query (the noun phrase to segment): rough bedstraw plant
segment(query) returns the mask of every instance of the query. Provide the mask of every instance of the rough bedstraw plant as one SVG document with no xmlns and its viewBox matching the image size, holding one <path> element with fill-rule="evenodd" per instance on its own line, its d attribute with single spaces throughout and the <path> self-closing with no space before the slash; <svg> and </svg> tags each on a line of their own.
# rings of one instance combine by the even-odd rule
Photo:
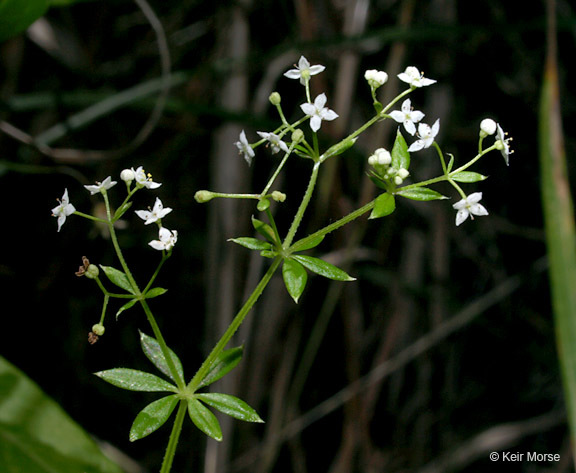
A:
<svg viewBox="0 0 576 473">
<path fill-rule="evenodd" d="M 460 185 L 482 181 L 486 177 L 468 169 L 492 150 L 500 150 L 507 165 L 510 152 L 509 139 L 498 124 L 491 119 L 481 121 L 477 154 L 467 162 L 456 167 L 453 155 L 447 160 L 436 139 L 440 130 L 439 119 L 430 126 L 422 121 L 425 113 L 414 109 L 408 95 L 420 88 L 433 85 L 436 81 L 425 77 L 416 67 L 409 67 L 397 77 L 409 87 L 384 107 L 377 99 L 376 90 L 387 82 L 389 76 L 383 71 L 369 70 L 364 73 L 373 99 L 374 116 L 353 133 L 324 151 L 320 150 L 317 135 L 324 121 L 337 120 L 338 114 L 327 107 L 327 97 L 323 93 L 311 100 L 309 84 L 312 76 L 321 73 L 325 67 L 311 64 L 302 56 L 296 67 L 283 74 L 290 79 L 297 79 L 304 87 L 306 102 L 299 106 L 304 116 L 292 123 L 285 118 L 279 93 L 270 94 L 270 102 L 276 107 L 281 123 L 274 131 L 258 132 L 260 140 L 250 144 L 244 130 L 235 144 L 248 163 L 254 158 L 256 148 L 267 144 L 273 153 L 282 153 L 282 159 L 262 191 L 254 194 L 231 194 L 201 190 L 194 197 L 200 204 L 215 198 L 254 199 L 263 219 L 252 216 L 252 224 L 259 237 L 238 237 L 230 240 L 272 260 L 266 272 L 222 336 L 191 379 L 186 378 L 180 359 L 167 345 L 147 301 L 166 292 L 164 288 L 154 286 L 155 279 L 177 243 L 178 233 L 163 226 L 163 219 L 173 211 L 157 197 L 152 208 L 134 211 L 145 225 L 157 224 L 159 237 L 148 244 L 161 255 L 157 268 L 145 284 L 135 280 L 118 242 L 115 224 L 131 207 L 133 194 L 142 190 L 154 190 L 160 187 L 142 167 L 126 169 L 119 175 L 126 187 L 126 197 L 114 210 L 108 193 L 118 184 L 109 177 L 85 188 L 92 194 L 100 194 L 106 209 L 106 219 L 77 211 L 65 191 L 52 213 L 57 219 L 59 232 L 68 217 L 75 215 L 107 225 L 120 268 L 92 264 L 85 256 L 77 274 L 94 280 L 104 295 L 100 321 L 91 328 L 89 342 L 94 344 L 103 333 L 109 298 L 125 299 L 126 303 L 117 311 L 116 316 L 140 303 L 150 324 L 153 336 L 141 333 L 141 345 L 145 355 L 164 376 L 126 368 L 111 369 L 96 373 L 101 379 L 127 390 L 165 393 L 162 397 L 146 406 L 137 416 L 130 431 L 131 441 L 143 438 L 159 428 L 177 411 L 161 469 L 162 473 L 170 472 L 182 425 L 187 413 L 194 424 L 210 438 L 223 440 L 219 423 L 210 408 L 248 422 L 263 422 L 257 413 L 243 401 L 229 394 L 203 392 L 202 390 L 232 370 L 242 359 L 242 348 L 227 348 L 228 343 L 256 302 L 277 270 L 281 268 L 282 276 L 289 295 L 297 303 L 305 289 L 309 272 L 340 281 L 353 281 L 353 277 L 327 261 L 301 253 L 319 246 L 327 234 L 369 213 L 371 220 L 386 216 L 395 210 L 397 198 L 428 201 L 448 198 L 429 186 L 445 181 L 452 186 L 461 199 L 452 206 L 456 211 L 455 224 L 460 225 L 469 217 L 489 215 L 481 202 L 482 192 L 465 193 Z M 383 192 L 372 201 L 334 222 L 294 242 L 297 231 L 313 196 L 319 172 L 325 162 L 343 153 L 353 145 L 360 134 L 376 123 L 389 118 L 400 124 L 391 151 L 383 148 L 377 149 L 368 159 L 370 179 Z M 283 202 L 287 195 L 271 188 L 289 158 L 310 160 L 311 172 L 307 188 L 286 235 L 281 235 L 270 209 L 270 201 Z M 443 174 L 431 179 L 405 184 L 410 175 L 411 154 L 426 148 L 435 148 Z M 496 137 L 490 146 L 484 147 L 484 140 L 491 135 Z M 401 128 L 415 141 L 408 146 Z M 301 128 L 307 121 L 312 133 L 308 136 Z M 400 110 L 390 110 L 401 101 Z M 115 287 L 114 293 L 106 287 Z M 102 272 L 108 281 L 101 279 Z"/>
</svg>

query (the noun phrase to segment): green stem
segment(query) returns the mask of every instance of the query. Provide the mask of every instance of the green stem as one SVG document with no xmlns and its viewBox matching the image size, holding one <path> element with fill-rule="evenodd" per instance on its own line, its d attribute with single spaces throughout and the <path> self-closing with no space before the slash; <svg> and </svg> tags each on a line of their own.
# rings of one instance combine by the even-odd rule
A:
<svg viewBox="0 0 576 473">
<path fill-rule="evenodd" d="M 224 349 L 244 320 L 247 315 L 254 305 L 278 268 L 282 260 L 282 257 L 276 257 L 270 267 L 238 313 L 222 336 L 201 366 L 188 385 L 187 390 L 194 392 L 208 373 L 216 359 Z"/>
<path fill-rule="evenodd" d="M 183 423 L 187 409 L 187 402 L 181 399 L 174 423 L 169 440 L 164 457 L 160 473 L 169 473 L 171 469 L 177 446 Z"/>
<path fill-rule="evenodd" d="M 290 253 L 295 252 L 304 247 L 309 243 L 347 224 L 360 217 L 374 208 L 375 200 L 373 200 L 355 211 L 308 236 L 298 241 L 289 248 Z"/>
<path fill-rule="evenodd" d="M 164 263 L 170 256 L 170 254 L 168 254 L 164 253 L 160 262 L 154 273 L 146 286 L 143 291 L 144 294 L 146 294 L 152 285 L 156 278 L 159 273 L 160 270 Z"/>
<path fill-rule="evenodd" d="M 312 173 L 310 178 L 309 183 L 302 201 L 293 221 L 286 237 L 283 244 L 283 248 L 289 248 L 294 238 L 298 228 L 301 222 L 307 207 L 311 199 L 315 186 L 320 166 L 320 162 L 315 162 Z"/>
</svg>

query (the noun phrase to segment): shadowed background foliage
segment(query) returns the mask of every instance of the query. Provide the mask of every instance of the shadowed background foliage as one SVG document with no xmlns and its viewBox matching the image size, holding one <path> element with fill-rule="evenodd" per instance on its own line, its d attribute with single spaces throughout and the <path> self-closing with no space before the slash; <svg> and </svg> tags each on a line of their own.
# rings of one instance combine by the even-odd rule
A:
<svg viewBox="0 0 576 473">
<path fill-rule="evenodd" d="M 135 2 L 115 0 L 82 2 L 51 10 L 25 34 L 0 44 L 0 119 L 51 146 L 40 150 L 0 132 L 0 180 L 4 205 L 0 274 L 3 301 L 0 353 L 27 373 L 93 435 L 136 460 L 133 471 L 155 471 L 160 463 L 169 428 L 130 445 L 127 434 L 135 414 L 155 396 L 117 390 L 90 373 L 118 366 L 149 369 L 139 347 L 138 329 L 150 333 L 143 313 L 135 309 L 106 320 L 106 334 L 91 347 L 86 335 L 100 315 L 101 295 L 90 281 L 73 276 L 84 254 L 97 264 L 116 264 L 106 234 L 86 220 L 70 217 L 59 234 L 49 212 L 66 187 L 77 210 L 86 211 L 99 205 L 81 186 L 142 164 L 163 186 L 155 193 L 175 211 L 166 218 L 181 238 L 157 283 L 170 291 L 151 303 L 169 345 L 179 354 L 190 378 L 257 281 L 267 263 L 225 240 L 249 234 L 253 202 L 214 201 L 199 206 L 193 193 L 204 188 L 225 192 L 251 192 L 263 187 L 278 157 L 259 147 L 252 167 L 246 166 L 233 144 L 242 128 L 254 142 L 257 130 L 273 130 L 278 120 L 267 96 L 277 89 L 288 117 L 298 115 L 304 88 L 282 76 L 302 55 L 328 69 L 312 79 L 312 95 L 325 91 L 340 119 L 323 125 L 321 139 L 325 145 L 352 132 L 371 116 L 371 98 L 363 76 L 365 69 L 382 69 L 390 75 L 382 101 L 398 93 L 395 75 L 414 64 L 439 84 L 413 93 L 412 104 L 425 113 L 428 124 L 441 118 L 440 145 L 461 164 L 476 154 L 479 121 L 492 116 L 514 137 L 510 167 L 495 152 L 475 169 L 491 178 L 466 189 L 482 191 L 490 215 L 455 227 L 452 200 L 429 203 L 402 201 L 393 216 L 373 221 L 362 219 L 330 236 L 314 252 L 345 268 L 359 280 L 346 284 L 312 278 L 298 306 L 288 297 L 280 279 L 274 280 L 234 341 L 245 346 L 245 357 L 237 372 L 219 382 L 218 390 L 235 394 L 254 406 L 267 424 L 248 424 L 222 419 L 225 438 L 219 445 L 188 425 L 180 442 L 174 472 L 396 472 L 487 471 L 489 451 L 560 453 L 560 463 L 508 464 L 507 471 L 572 471 L 548 289 L 537 158 L 537 109 L 545 50 L 545 10 L 543 2 L 531 0 L 518 8 L 513 2 L 437 0 L 151 1 L 164 28 L 172 61 L 172 87 L 163 112 L 140 147 L 125 149 L 151 116 L 158 94 L 161 63 L 153 28 Z M 397 124 L 388 121 L 364 134 L 353 148 L 323 170 L 314 205 L 299 234 L 304 236 L 373 198 L 375 189 L 365 176 L 367 158 L 375 148 L 392 146 Z M 573 129 L 576 109 L 570 69 L 576 41 L 576 15 L 569 1 L 558 2 L 560 81 L 565 131 Z M 134 273 L 145 280 L 159 258 L 147 245 L 154 232 L 129 214 L 120 239 Z M 307 183 L 310 162 L 292 160 L 278 188 L 289 195 L 275 210 L 281 231 L 286 231 Z M 411 172 L 418 179 L 436 176 L 440 169 L 432 150 L 414 153 Z M 134 208 L 152 206 L 154 195 L 140 192 Z M 565 145 L 569 163 L 576 145 L 569 131 Z M 94 106 L 98 117 L 77 114 Z M 64 156 L 52 150 L 75 149 Z"/>
</svg>

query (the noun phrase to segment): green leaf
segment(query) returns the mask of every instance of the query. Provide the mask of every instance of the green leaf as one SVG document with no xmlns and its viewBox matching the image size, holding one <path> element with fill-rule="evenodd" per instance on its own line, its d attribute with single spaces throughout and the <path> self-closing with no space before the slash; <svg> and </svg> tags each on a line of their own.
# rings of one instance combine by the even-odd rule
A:
<svg viewBox="0 0 576 473">
<path fill-rule="evenodd" d="M 252 408 L 244 401 L 234 396 L 220 393 L 205 393 L 201 394 L 196 394 L 195 397 L 212 407 L 225 414 L 240 420 L 251 422 L 263 423 L 263 421 L 253 408 Z"/>
<path fill-rule="evenodd" d="M 0 0 L 0 42 L 17 35 L 27 29 L 30 25 L 44 14 L 48 8 L 48 0 Z"/>
<path fill-rule="evenodd" d="M 72 420 L 64 410 L 48 396 L 28 377 L 5 359 L 0 356 L 0 472 L 9 473 L 122 473 L 121 469 L 107 458 L 100 450 L 88 433 Z"/>
<path fill-rule="evenodd" d="M 386 191 L 388 190 L 388 186 L 386 184 L 382 179 L 382 178 L 372 171 L 369 172 L 368 176 L 373 183 L 379 188 Z"/>
<path fill-rule="evenodd" d="M 153 402 L 148 405 L 139 413 L 134 421 L 130 430 L 129 438 L 131 442 L 138 440 L 147 436 L 162 426 L 168 419 L 179 401 L 176 395 L 169 395 Z"/>
<path fill-rule="evenodd" d="M 272 243 L 276 245 L 276 237 L 274 231 L 271 226 L 259 220 L 252 216 L 252 222 L 254 229 Z"/>
<path fill-rule="evenodd" d="M 218 441 L 222 441 L 222 433 L 220 425 L 217 419 L 213 413 L 197 399 L 190 399 L 188 402 L 188 412 L 191 419 L 198 429 L 210 437 Z"/>
<path fill-rule="evenodd" d="M 137 299 L 131 299 L 130 301 L 126 303 L 122 306 L 120 308 L 117 312 L 116 315 L 116 319 L 118 319 L 119 315 L 126 310 L 127 310 L 134 306 L 138 301 Z"/>
<path fill-rule="evenodd" d="M 116 221 L 122 217 L 128 209 L 132 206 L 132 202 L 126 202 L 126 203 L 121 206 L 121 207 L 117 209 L 113 217 L 113 221 Z"/>
<path fill-rule="evenodd" d="M 482 181 L 488 178 L 487 176 L 474 172 L 465 171 L 461 171 L 451 176 L 451 179 L 458 182 L 465 183 L 472 183 Z"/>
<path fill-rule="evenodd" d="M 145 295 L 146 299 L 149 299 L 157 297 L 162 295 L 166 293 L 167 289 L 159 287 L 155 287 L 148 290 Z"/>
<path fill-rule="evenodd" d="M 326 235 L 320 235 L 311 238 L 310 236 L 302 239 L 293 244 L 290 248 L 291 251 L 303 251 L 311 249 L 317 247 L 324 239 Z"/>
<path fill-rule="evenodd" d="M 147 358 L 164 374 L 174 380 L 171 373 L 159 343 L 156 339 L 140 331 L 140 340 L 142 349 Z M 183 368 L 180 360 L 176 354 L 169 348 L 168 349 L 169 353 L 181 381 L 184 380 Z"/>
<path fill-rule="evenodd" d="M 342 154 L 353 146 L 356 142 L 358 138 L 354 138 L 336 144 L 331 147 L 324 153 L 323 158 L 324 159 Z"/>
<path fill-rule="evenodd" d="M 395 200 L 394 195 L 388 193 L 384 193 L 376 198 L 374 207 L 368 219 L 374 219 L 382 217 L 389 215 L 394 212 L 395 208 Z"/>
<path fill-rule="evenodd" d="M 449 162 L 447 166 L 447 170 L 448 174 L 452 170 L 454 162 L 454 155 L 450 153 L 447 153 L 448 156 L 450 156 L 450 158 Z"/>
<path fill-rule="evenodd" d="M 132 294 L 134 294 L 134 290 L 133 290 L 129 281 L 125 273 L 113 267 L 100 265 L 100 267 L 104 272 L 110 281 L 117 286 L 123 289 Z"/>
<path fill-rule="evenodd" d="M 307 273 L 303 265 L 292 259 L 288 258 L 284 260 L 282 270 L 283 279 L 288 292 L 295 302 L 298 303 L 298 301 L 305 288 L 307 281 Z"/>
<path fill-rule="evenodd" d="M 408 146 L 404 138 L 400 132 L 400 129 L 398 129 L 396 137 L 391 154 L 391 166 L 396 169 L 404 168 L 404 169 L 408 170 L 410 165 L 410 154 L 408 151 Z"/>
<path fill-rule="evenodd" d="M 422 187 L 417 187 L 409 189 L 396 191 L 396 195 L 398 195 L 412 200 L 423 201 L 429 201 L 436 200 L 447 199 L 447 197 L 435 191 L 428 188 Z"/>
<path fill-rule="evenodd" d="M 238 238 L 234 238 L 227 240 L 235 243 L 252 250 L 271 250 L 274 246 L 268 242 L 263 241 L 255 238 L 249 237 L 240 237 Z"/>
<path fill-rule="evenodd" d="M 177 387 L 152 374 L 137 370 L 125 368 L 118 368 L 94 373 L 97 376 L 109 383 L 120 388 L 133 391 L 151 392 L 176 391 Z"/>
<path fill-rule="evenodd" d="M 198 389 L 209 385 L 220 379 L 237 366 L 241 360 L 243 355 L 243 347 L 235 347 L 221 352 L 214 362 L 209 371 L 199 385 Z"/>
<path fill-rule="evenodd" d="M 318 258 L 301 255 L 293 255 L 292 257 L 308 269 L 313 272 L 324 277 L 334 280 L 343 281 L 351 281 L 355 280 L 344 271 L 329 263 Z"/>
</svg>

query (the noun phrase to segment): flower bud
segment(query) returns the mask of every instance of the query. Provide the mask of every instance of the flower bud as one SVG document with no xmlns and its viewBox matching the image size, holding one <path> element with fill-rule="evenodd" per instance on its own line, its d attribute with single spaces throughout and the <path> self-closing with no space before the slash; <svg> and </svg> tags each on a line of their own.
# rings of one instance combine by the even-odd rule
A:
<svg viewBox="0 0 576 473">
<path fill-rule="evenodd" d="M 197 202 L 199 203 L 203 203 L 207 202 L 211 200 L 216 196 L 213 192 L 206 190 L 201 190 L 196 192 L 194 197 Z"/>
<path fill-rule="evenodd" d="M 279 191 L 273 191 L 271 195 L 272 199 L 278 202 L 284 202 L 286 199 L 286 194 L 283 193 Z"/>
<path fill-rule="evenodd" d="M 292 137 L 292 141 L 297 143 L 303 140 L 304 138 L 304 134 L 302 130 L 300 129 L 296 129 L 292 134 L 291 139 Z"/>
<path fill-rule="evenodd" d="M 272 92 L 269 97 L 269 100 L 272 105 L 276 106 L 280 104 L 281 102 L 281 97 L 279 93 L 277 92 Z"/>
<path fill-rule="evenodd" d="M 365 78 L 371 87 L 375 89 L 381 86 L 386 83 L 388 79 L 388 75 L 386 72 L 375 70 L 367 70 L 364 75 Z"/>
<path fill-rule="evenodd" d="M 383 148 L 379 148 L 374 153 L 377 159 L 378 164 L 383 165 L 387 165 L 391 164 L 391 156 L 390 152 Z"/>
<path fill-rule="evenodd" d="M 480 135 L 483 137 L 490 136 L 488 135 L 493 135 L 496 131 L 497 125 L 495 121 L 491 119 L 483 119 L 480 125 Z"/>
<path fill-rule="evenodd" d="M 93 324 L 92 331 L 93 333 L 98 336 L 102 336 L 103 335 L 105 331 L 105 327 L 101 324 L 95 324 L 94 326 Z"/>
<path fill-rule="evenodd" d="M 127 183 L 128 183 L 132 182 L 135 178 L 135 172 L 131 169 L 125 169 L 120 173 L 120 178 Z"/>
<path fill-rule="evenodd" d="M 409 172 L 408 170 L 404 168 L 400 168 L 397 173 L 397 174 L 401 179 L 405 179 L 409 176 Z"/>
</svg>

